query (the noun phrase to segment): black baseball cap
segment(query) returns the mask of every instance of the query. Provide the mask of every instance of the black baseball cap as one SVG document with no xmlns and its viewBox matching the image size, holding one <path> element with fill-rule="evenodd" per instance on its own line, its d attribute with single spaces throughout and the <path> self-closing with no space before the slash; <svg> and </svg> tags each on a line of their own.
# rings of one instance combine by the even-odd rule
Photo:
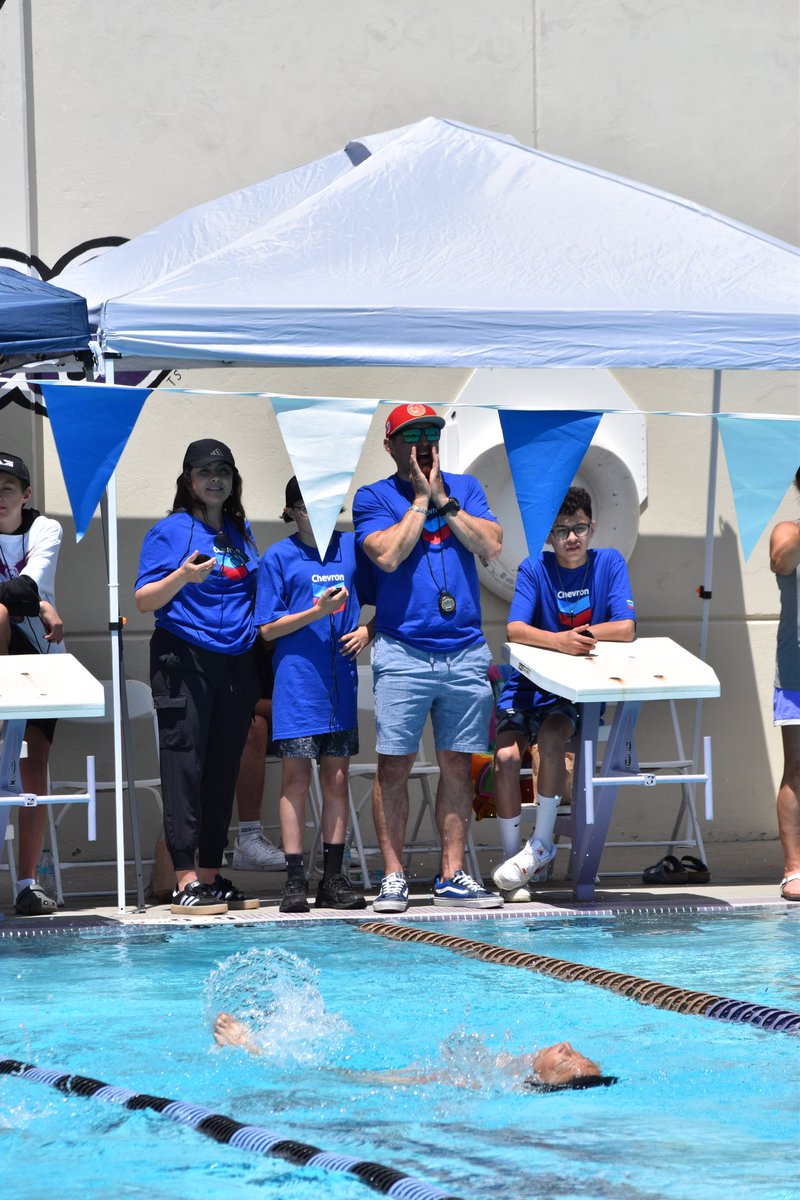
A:
<svg viewBox="0 0 800 1200">
<path fill-rule="evenodd" d="M 14 476 L 20 479 L 26 487 L 30 487 L 30 474 L 28 468 L 22 459 L 18 456 L 12 453 L 0 451 L 0 472 Z"/>
<path fill-rule="evenodd" d="M 230 448 L 225 444 L 215 439 L 201 439 L 191 443 L 187 448 L 183 462 L 183 469 L 197 468 L 213 464 L 226 463 L 235 469 L 235 460 Z"/>
</svg>

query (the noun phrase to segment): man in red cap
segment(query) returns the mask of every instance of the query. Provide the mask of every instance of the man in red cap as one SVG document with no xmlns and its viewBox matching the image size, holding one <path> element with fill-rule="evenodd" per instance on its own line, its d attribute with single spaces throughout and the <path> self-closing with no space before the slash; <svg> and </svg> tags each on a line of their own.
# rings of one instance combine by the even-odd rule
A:
<svg viewBox="0 0 800 1200">
<path fill-rule="evenodd" d="M 503 901 L 464 872 L 464 854 L 472 794 L 470 772 L 472 752 L 485 751 L 493 699 L 487 673 L 491 657 L 482 632 L 476 554 L 489 561 L 501 553 L 502 531 L 490 509 L 481 485 L 471 476 L 441 473 L 437 448 L 444 421 L 428 404 L 409 404 L 396 407 L 387 416 L 385 447 L 397 466 L 395 475 L 359 489 L 352 505 L 357 540 L 375 567 L 376 636 L 372 656 L 377 738 L 378 770 L 373 792 L 373 814 L 386 872 L 373 907 L 376 912 L 403 912 L 409 903 L 402 861 L 408 813 L 408 781 L 427 716 L 431 715 L 440 774 L 435 814 L 442 848 L 441 870 L 434 886 L 434 904 L 474 908 L 499 907 Z"/>
</svg>

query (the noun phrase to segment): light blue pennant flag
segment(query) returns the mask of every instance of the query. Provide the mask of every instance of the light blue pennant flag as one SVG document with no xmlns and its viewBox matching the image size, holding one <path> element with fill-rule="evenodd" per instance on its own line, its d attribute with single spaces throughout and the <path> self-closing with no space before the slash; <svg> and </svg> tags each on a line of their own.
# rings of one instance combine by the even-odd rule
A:
<svg viewBox="0 0 800 1200">
<path fill-rule="evenodd" d="M 602 413 L 500 409 L 498 413 L 530 557 L 535 559 L 541 551 L 564 497 L 580 465 L 602 417 Z"/>
<path fill-rule="evenodd" d="M 785 419 L 769 419 L 723 414 L 717 417 L 733 494 L 739 532 L 745 559 L 749 558 L 761 535 L 773 516 L 800 465 L 800 421 Z"/>
<path fill-rule="evenodd" d="M 379 399 L 361 399 L 334 397 L 305 397 L 272 395 L 270 399 L 300 488 L 320 555 L 324 558 L 360 456 Z"/>
<path fill-rule="evenodd" d="M 109 480 L 114 471 L 142 408 L 152 389 L 80 384 L 59 385 L 42 382 L 40 386 L 46 400 L 48 413 L 76 528 L 76 540 L 80 541 L 86 532 Z"/>
</svg>

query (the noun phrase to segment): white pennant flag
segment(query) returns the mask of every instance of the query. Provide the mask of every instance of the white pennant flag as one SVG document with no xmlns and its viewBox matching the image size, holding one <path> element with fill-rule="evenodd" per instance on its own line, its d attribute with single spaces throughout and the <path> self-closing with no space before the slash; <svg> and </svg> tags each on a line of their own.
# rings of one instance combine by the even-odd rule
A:
<svg viewBox="0 0 800 1200">
<path fill-rule="evenodd" d="M 359 459 L 375 410 L 382 401 L 373 398 L 307 397 L 271 395 L 270 399 L 300 488 L 320 555 L 324 558 Z"/>
</svg>

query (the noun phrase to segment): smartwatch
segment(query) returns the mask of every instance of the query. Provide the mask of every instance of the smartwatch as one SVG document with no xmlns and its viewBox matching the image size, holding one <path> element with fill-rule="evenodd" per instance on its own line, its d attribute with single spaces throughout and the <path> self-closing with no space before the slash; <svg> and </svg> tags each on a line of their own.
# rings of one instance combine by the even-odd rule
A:
<svg viewBox="0 0 800 1200">
<path fill-rule="evenodd" d="M 461 506 L 458 500 L 454 497 L 450 497 L 444 505 L 437 509 L 437 514 L 440 516 L 454 515 L 461 511 Z"/>
</svg>

